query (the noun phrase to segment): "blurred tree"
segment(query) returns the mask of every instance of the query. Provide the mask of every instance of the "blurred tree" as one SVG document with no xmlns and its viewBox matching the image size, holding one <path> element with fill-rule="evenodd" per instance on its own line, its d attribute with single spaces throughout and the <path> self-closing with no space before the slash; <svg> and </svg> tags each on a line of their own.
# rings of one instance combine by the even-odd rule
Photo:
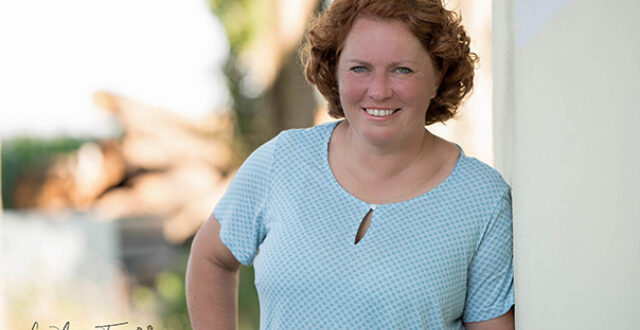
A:
<svg viewBox="0 0 640 330">
<path fill-rule="evenodd" d="M 241 142 L 236 148 L 245 148 L 240 152 L 245 155 L 252 150 L 284 129 L 312 126 L 316 105 L 313 88 L 305 81 L 297 56 L 297 50 L 311 15 L 320 8 L 322 1 L 316 0 L 208 0 L 212 11 L 220 20 L 225 29 L 230 45 L 230 53 L 225 69 L 229 88 L 234 102 L 233 107 L 236 119 L 236 139 Z"/>
</svg>

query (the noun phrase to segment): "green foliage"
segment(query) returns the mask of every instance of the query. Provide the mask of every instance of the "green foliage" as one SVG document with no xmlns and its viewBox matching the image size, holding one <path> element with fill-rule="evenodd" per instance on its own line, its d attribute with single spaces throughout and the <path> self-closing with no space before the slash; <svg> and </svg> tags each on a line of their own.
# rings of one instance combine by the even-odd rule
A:
<svg viewBox="0 0 640 330">
<path fill-rule="evenodd" d="M 89 139 L 66 137 L 59 137 L 50 139 L 27 137 L 20 137 L 7 140 L 3 140 L 1 157 L 2 165 L 2 191 L 3 207 L 7 209 L 14 208 L 14 204 L 12 198 L 12 192 L 19 177 L 26 171 L 48 164 L 55 156 L 79 149 L 84 143 L 96 140 Z"/>
<path fill-rule="evenodd" d="M 254 267 L 243 267 L 240 268 L 238 304 L 239 323 L 238 324 L 239 329 L 243 329 L 247 330 L 260 328 L 259 309 L 259 301 L 256 289 L 254 283 Z"/>
<path fill-rule="evenodd" d="M 226 64 L 225 69 L 228 89 L 233 98 L 234 120 L 234 149 L 239 156 L 240 160 L 244 160 L 252 151 L 266 141 L 261 141 L 253 136 L 252 128 L 254 116 L 257 114 L 257 100 L 245 96 L 242 90 L 241 83 L 243 76 L 238 67 L 235 58 L 230 58 Z"/>
<path fill-rule="evenodd" d="M 260 28 L 267 24 L 268 12 L 265 7 L 265 1 L 259 0 L 208 0 L 210 8 L 213 12 L 220 20 L 225 29 L 230 45 L 232 57 L 239 54 L 256 36 Z"/>
<path fill-rule="evenodd" d="M 181 256 L 173 269 L 166 270 L 158 274 L 155 279 L 153 286 L 153 290 L 155 299 L 155 312 L 162 324 L 157 328 L 164 329 L 187 330 L 192 329 L 190 323 L 186 301 L 185 284 L 185 272 L 188 256 L 188 250 L 184 247 Z M 131 295 L 135 305 L 135 297 Z M 134 288 L 133 293 L 137 290 Z"/>
<path fill-rule="evenodd" d="M 155 312 L 162 323 L 159 329 L 186 330 L 192 329 L 190 323 L 186 301 L 185 284 L 185 270 L 187 266 L 190 242 L 185 244 L 182 248 L 181 255 L 172 269 L 165 270 L 157 275 L 152 289 L 141 285 L 132 288 L 132 303 L 139 308 L 145 308 L 150 298 L 155 300 Z M 238 330 L 250 330 L 259 329 L 259 305 L 254 283 L 253 267 L 242 267 L 240 271 L 238 301 Z"/>
</svg>

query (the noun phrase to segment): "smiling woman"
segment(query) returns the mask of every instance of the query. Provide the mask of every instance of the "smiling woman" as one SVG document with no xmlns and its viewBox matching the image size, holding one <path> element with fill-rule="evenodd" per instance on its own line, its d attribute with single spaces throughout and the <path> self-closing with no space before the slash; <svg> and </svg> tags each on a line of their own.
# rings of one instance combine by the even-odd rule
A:
<svg viewBox="0 0 640 330">
<path fill-rule="evenodd" d="M 431 133 L 424 126 L 451 118 L 472 86 L 475 55 L 469 51 L 469 42 L 457 16 L 444 8 L 441 0 L 336 0 L 308 31 L 304 57 L 306 78 L 327 98 L 331 116 L 345 119 L 311 128 L 285 131 L 255 151 L 243 164 L 211 216 L 194 239 L 187 279 L 189 307 L 194 328 L 235 327 L 237 271 L 241 264 L 254 265 L 263 328 L 334 328 L 513 329 L 513 277 L 511 200 L 510 189 L 499 173 L 477 160 L 466 156 L 460 147 Z"/>
</svg>

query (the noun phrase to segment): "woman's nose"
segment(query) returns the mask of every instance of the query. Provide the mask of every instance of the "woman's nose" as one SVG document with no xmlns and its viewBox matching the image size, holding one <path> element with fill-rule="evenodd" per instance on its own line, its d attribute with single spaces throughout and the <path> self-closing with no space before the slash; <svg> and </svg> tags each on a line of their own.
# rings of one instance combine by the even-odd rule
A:
<svg viewBox="0 0 640 330">
<path fill-rule="evenodd" d="M 368 91 L 369 97 L 375 100 L 383 100 L 388 98 L 392 96 L 392 89 L 390 84 L 388 80 L 388 75 L 381 73 L 375 73 L 371 79 Z"/>
</svg>

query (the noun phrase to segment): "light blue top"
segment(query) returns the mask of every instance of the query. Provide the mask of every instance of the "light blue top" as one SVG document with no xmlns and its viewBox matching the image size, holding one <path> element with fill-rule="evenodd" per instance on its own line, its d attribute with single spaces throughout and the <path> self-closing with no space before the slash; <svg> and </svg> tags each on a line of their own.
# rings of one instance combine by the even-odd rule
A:
<svg viewBox="0 0 640 330">
<path fill-rule="evenodd" d="M 506 313 L 513 304 L 512 221 L 510 189 L 498 172 L 476 159 L 467 157 L 462 152 L 450 176 L 438 186 L 425 194 L 403 202 L 378 205 L 372 205 L 356 198 L 340 186 L 333 175 L 328 162 L 328 144 L 336 122 L 310 128 L 285 131 L 256 150 L 240 168 L 214 212 L 221 225 L 220 238 L 241 263 L 255 267 L 255 283 L 259 297 L 261 329 L 463 329 L 462 322 L 473 322 L 491 319 Z M 373 208 L 370 226 L 363 238 L 354 244 L 361 220 Z"/>
</svg>

